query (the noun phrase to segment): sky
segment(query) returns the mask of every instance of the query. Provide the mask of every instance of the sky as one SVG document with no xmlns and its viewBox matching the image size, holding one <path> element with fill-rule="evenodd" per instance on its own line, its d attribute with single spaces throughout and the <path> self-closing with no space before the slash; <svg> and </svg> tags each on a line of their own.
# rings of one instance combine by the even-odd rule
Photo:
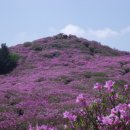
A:
<svg viewBox="0 0 130 130">
<path fill-rule="evenodd" d="M 13 46 L 17 44 L 20 44 L 26 41 L 31 41 L 48 36 L 52 36 L 59 33 L 72 34 L 85 38 L 89 40 L 94 40 L 100 42 L 105 45 L 107 45 L 113 48 L 121 50 L 130 51 L 130 14 L 129 16 L 130 8 L 130 0 L 0 0 L 0 43 L 5 43 L 9 46 Z"/>
</svg>

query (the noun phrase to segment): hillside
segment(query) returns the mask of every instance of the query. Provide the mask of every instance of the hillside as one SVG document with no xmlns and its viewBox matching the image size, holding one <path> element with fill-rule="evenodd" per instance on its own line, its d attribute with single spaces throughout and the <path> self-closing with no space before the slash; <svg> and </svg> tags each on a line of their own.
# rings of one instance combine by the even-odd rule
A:
<svg viewBox="0 0 130 130">
<path fill-rule="evenodd" d="M 130 84 L 130 53 L 117 50 L 111 48 L 107 46 L 102 45 L 95 41 L 91 41 L 71 35 L 58 34 L 56 36 L 39 39 L 31 42 L 26 42 L 10 48 L 10 51 L 17 53 L 20 57 L 18 65 L 11 73 L 4 75 L 0 75 L 0 96 L 1 94 L 0 103 L 0 130 L 25 130 L 29 122 L 47 123 L 57 125 L 62 122 L 61 119 L 61 114 L 66 110 L 70 110 L 75 111 L 78 107 L 75 103 L 75 97 L 80 93 L 85 93 L 89 101 L 94 98 L 94 93 L 93 86 L 95 82 L 99 82 L 103 83 L 107 80 L 111 79 L 117 81 L 118 86 L 121 86 L 127 83 Z"/>
</svg>

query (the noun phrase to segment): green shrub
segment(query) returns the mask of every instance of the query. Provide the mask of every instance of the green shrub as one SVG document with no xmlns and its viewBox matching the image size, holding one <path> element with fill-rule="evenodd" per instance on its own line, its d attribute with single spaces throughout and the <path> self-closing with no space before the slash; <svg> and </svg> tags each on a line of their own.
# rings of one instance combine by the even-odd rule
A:
<svg viewBox="0 0 130 130">
<path fill-rule="evenodd" d="M 61 82 L 65 84 L 69 84 L 72 80 L 73 82 L 73 79 L 69 77 L 63 75 L 63 76 L 58 77 L 56 80 L 56 81 Z"/>
<path fill-rule="evenodd" d="M 49 58 L 59 57 L 60 56 L 60 52 L 56 52 L 58 51 L 47 54 L 44 54 L 44 57 Z"/>
<path fill-rule="evenodd" d="M 33 44 L 32 46 L 32 50 L 38 51 L 42 51 L 43 47 L 43 46 L 37 44 Z"/>
<path fill-rule="evenodd" d="M 103 72 L 94 72 L 86 71 L 88 72 L 84 72 L 83 74 L 85 78 L 98 77 L 107 77 L 107 75 Z"/>
<path fill-rule="evenodd" d="M 116 80 L 116 85 L 121 86 L 125 86 L 123 85 L 127 84 L 127 82 L 123 80 L 118 80 L 117 82 Z"/>
<path fill-rule="evenodd" d="M 6 44 L 1 44 L 0 53 L 0 74 L 6 74 L 13 70 L 17 65 L 17 62 L 19 58 L 19 56 L 15 54 L 10 53 L 8 47 L 7 48 Z"/>
<path fill-rule="evenodd" d="M 123 67 L 121 71 L 120 71 L 122 75 L 124 75 L 130 72 L 130 68 L 129 67 L 127 68 L 126 66 L 124 69 Z"/>
<path fill-rule="evenodd" d="M 24 47 L 30 47 L 32 44 L 32 42 L 25 42 L 23 43 Z"/>
<path fill-rule="evenodd" d="M 105 81 L 110 80 L 108 77 L 94 77 L 94 81 L 96 82 L 105 83 Z"/>
</svg>

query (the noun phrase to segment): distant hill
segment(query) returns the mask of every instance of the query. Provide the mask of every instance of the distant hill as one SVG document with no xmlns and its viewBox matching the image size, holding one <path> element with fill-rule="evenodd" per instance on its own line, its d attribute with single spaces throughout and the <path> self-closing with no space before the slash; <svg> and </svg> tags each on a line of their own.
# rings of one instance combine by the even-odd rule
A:
<svg viewBox="0 0 130 130">
<path fill-rule="evenodd" d="M 13 130 L 23 130 L 27 128 L 28 122 L 50 123 L 56 125 L 60 128 L 62 125 L 62 121 L 60 115 L 66 110 L 75 110 L 79 107 L 75 103 L 75 97 L 80 93 L 85 93 L 89 101 L 94 98 L 94 94 L 93 87 L 94 83 L 99 82 L 103 83 L 107 80 L 115 80 L 120 87 L 127 83 L 130 84 L 130 53 L 113 49 L 107 46 L 101 45 L 101 43 L 95 41 L 91 41 L 71 35 L 59 34 L 52 37 L 48 37 L 40 39 L 31 42 L 27 42 L 15 46 L 10 48 L 10 51 L 14 52 L 20 56 L 17 67 L 13 71 L 8 74 L 4 75 L 0 75 L 0 96 L 1 94 L 0 103 L 0 130 L 8 129 Z"/>
</svg>

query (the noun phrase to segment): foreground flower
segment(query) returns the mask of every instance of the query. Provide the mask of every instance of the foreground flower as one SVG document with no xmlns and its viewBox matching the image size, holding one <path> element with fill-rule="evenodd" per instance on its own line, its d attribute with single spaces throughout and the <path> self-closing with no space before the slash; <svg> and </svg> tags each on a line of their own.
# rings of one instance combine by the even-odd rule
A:
<svg viewBox="0 0 130 130">
<path fill-rule="evenodd" d="M 120 115 L 118 116 L 122 119 L 130 118 L 128 117 L 130 112 L 129 107 L 128 105 L 124 103 L 125 104 L 120 104 L 114 108 L 112 110 L 111 108 L 111 113 L 116 115 Z"/>
<path fill-rule="evenodd" d="M 114 91 L 113 87 L 115 83 L 114 81 L 110 80 L 108 82 L 107 80 L 104 87 L 107 88 L 108 92 L 110 93 Z"/>
<path fill-rule="evenodd" d="M 79 113 L 81 116 L 85 116 L 86 114 L 86 113 L 82 108 L 79 112 Z"/>
<path fill-rule="evenodd" d="M 119 117 L 113 114 L 111 114 L 108 116 L 102 117 L 102 123 L 105 125 L 115 125 L 120 123 L 120 121 Z"/>
<path fill-rule="evenodd" d="M 102 85 L 98 83 L 97 83 L 94 85 L 94 89 L 101 90 L 102 89 Z"/>
<path fill-rule="evenodd" d="M 129 89 L 129 85 L 127 84 L 125 85 L 124 86 L 125 90 L 128 90 Z"/>
<path fill-rule="evenodd" d="M 70 119 L 68 120 L 73 122 L 76 121 L 77 116 L 76 116 L 72 114 L 67 111 L 66 110 L 63 114 L 63 118 Z"/>
<path fill-rule="evenodd" d="M 130 110 L 130 102 L 128 105 L 128 106 Z"/>
<path fill-rule="evenodd" d="M 69 127 L 65 124 L 64 127 L 66 129 Z"/>
<path fill-rule="evenodd" d="M 27 130 L 33 130 L 33 126 L 32 128 L 31 124 L 29 124 L 29 129 Z"/>
<path fill-rule="evenodd" d="M 83 94 L 79 94 L 79 97 L 78 95 L 76 99 L 76 103 L 82 104 L 80 105 L 82 106 L 86 106 L 86 100 Z"/>
</svg>

